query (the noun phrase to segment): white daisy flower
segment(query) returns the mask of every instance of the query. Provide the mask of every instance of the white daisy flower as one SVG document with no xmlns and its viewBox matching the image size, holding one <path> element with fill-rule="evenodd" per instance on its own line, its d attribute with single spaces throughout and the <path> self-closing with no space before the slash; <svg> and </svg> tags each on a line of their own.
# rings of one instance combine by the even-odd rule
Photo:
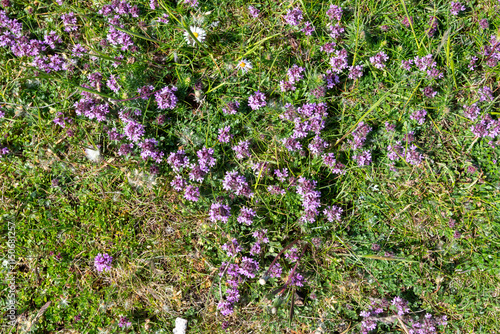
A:
<svg viewBox="0 0 500 334">
<path fill-rule="evenodd" d="M 251 69 L 253 68 L 251 63 L 247 60 L 245 59 L 243 59 L 238 63 L 237 68 L 242 70 L 242 71 L 246 73 Z"/>
<path fill-rule="evenodd" d="M 202 28 L 193 26 L 190 26 L 189 28 L 191 32 L 197 40 L 199 43 L 203 43 L 205 39 L 206 35 L 206 32 Z M 189 31 L 184 31 L 184 36 L 188 44 L 190 44 L 195 47 L 196 42 L 188 32 Z"/>
</svg>

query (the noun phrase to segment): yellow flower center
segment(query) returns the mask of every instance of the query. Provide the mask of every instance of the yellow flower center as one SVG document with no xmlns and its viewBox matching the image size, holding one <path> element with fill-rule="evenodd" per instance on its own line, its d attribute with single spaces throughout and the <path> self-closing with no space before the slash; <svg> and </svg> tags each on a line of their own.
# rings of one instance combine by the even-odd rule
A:
<svg viewBox="0 0 500 334">
<path fill-rule="evenodd" d="M 246 64 L 244 62 L 240 62 L 239 66 L 243 68 L 244 68 Z"/>
<path fill-rule="evenodd" d="M 199 35 L 197 32 L 193 32 L 193 34 L 197 39 Z"/>
</svg>

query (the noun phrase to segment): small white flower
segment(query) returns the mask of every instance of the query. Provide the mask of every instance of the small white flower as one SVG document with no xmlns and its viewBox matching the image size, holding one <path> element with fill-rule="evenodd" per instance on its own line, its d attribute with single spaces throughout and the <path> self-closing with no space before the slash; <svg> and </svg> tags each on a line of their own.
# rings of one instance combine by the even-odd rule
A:
<svg viewBox="0 0 500 334">
<path fill-rule="evenodd" d="M 205 39 L 206 35 L 206 32 L 202 28 L 193 26 L 190 26 L 189 29 L 193 35 L 199 43 L 203 43 Z M 189 33 L 188 31 L 184 31 L 184 36 L 188 44 L 195 46 L 196 42 Z"/>
<path fill-rule="evenodd" d="M 238 63 L 237 68 L 242 70 L 242 71 L 246 73 L 251 69 L 253 68 L 251 63 L 247 60 L 245 59 L 243 59 Z"/>
</svg>

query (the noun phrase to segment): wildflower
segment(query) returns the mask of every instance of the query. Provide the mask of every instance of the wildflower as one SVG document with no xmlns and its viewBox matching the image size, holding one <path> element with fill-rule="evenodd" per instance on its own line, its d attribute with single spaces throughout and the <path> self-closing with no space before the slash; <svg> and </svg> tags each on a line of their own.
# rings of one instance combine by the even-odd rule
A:
<svg viewBox="0 0 500 334">
<path fill-rule="evenodd" d="M 223 189 L 229 191 L 234 192 L 238 196 L 242 196 L 251 197 L 254 195 L 251 190 L 247 182 L 245 177 L 241 175 L 236 171 L 226 172 L 223 182 Z"/>
<path fill-rule="evenodd" d="M 330 8 L 327 10 L 326 15 L 332 20 L 337 19 L 335 20 L 340 21 L 341 20 L 343 11 L 341 7 L 334 5 L 330 5 Z"/>
<path fill-rule="evenodd" d="M 251 63 L 246 59 L 242 59 L 237 65 L 238 69 L 245 73 L 246 73 L 251 69 L 253 68 Z"/>
<path fill-rule="evenodd" d="M 413 62 L 413 60 L 409 59 L 411 60 L 402 60 L 402 65 L 401 65 L 405 70 L 410 71 L 411 69 L 411 65 Z"/>
<path fill-rule="evenodd" d="M 252 6 L 248 6 L 248 8 L 250 15 L 254 18 L 258 18 L 260 12 L 261 11 Z"/>
<path fill-rule="evenodd" d="M 410 119 L 417 121 L 418 124 L 421 125 L 425 122 L 425 118 L 427 114 L 427 111 L 423 109 L 414 112 L 411 114 Z"/>
<path fill-rule="evenodd" d="M 304 78 L 302 72 L 306 71 L 305 70 L 303 67 L 300 67 L 295 64 L 287 71 L 288 78 L 290 83 L 294 84 L 295 83 Z"/>
<path fill-rule="evenodd" d="M 253 210 L 244 206 L 244 207 L 241 208 L 240 214 L 237 220 L 239 223 L 243 223 L 249 226 L 253 223 L 253 219 L 256 215 L 256 212 Z"/>
<path fill-rule="evenodd" d="M 280 264 L 281 263 L 276 262 L 269 270 L 269 276 L 272 277 L 278 278 L 281 277 L 282 272 L 282 268 Z"/>
<path fill-rule="evenodd" d="M 328 26 L 328 28 L 330 31 L 329 36 L 333 39 L 339 39 L 345 31 L 345 30 L 338 22 L 336 25 L 332 25 Z"/>
<path fill-rule="evenodd" d="M 320 201 L 319 201 L 321 193 L 315 190 L 316 182 L 317 181 L 305 179 L 304 177 L 299 177 L 299 184 L 296 189 L 296 192 L 300 195 L 304 211 L 300 221 L 306 222 L 313 223 L 319 213 L 318 208 L 320 205 Z"/>
<path fill-rule="evenodd" d="M 76 25 L 77 21 L 74 13 L 72 12 L 69 13 L 61 15 L 61 18 L 65 27 L 64 29 L 66 32 L 70 32 L 78 30 L 78 28 Z"/>
<path fill-rule="evenodd" d="M 129 50 L 134 44 L 131 37 L 126 33 L 122 31 L 116 29 L 112 26 L 110 26 L 108 30 L 108 33 L 106 37 L 107 41 L 111 44 L 117 46 L 122 45 L 121 50 L 124 51 Z"/>
<path fill-rule="evenodd" d="M 395 297 L 392 301 L 391 304 L 396 307 L 398 315 L 401 316 L 402 316 L 409 312 L 410 310 L 407 305 L 409 303 L 406 301 L 399 297 Z"/>
<path fill-rule="evenodd" d="M 236 101 L 228 103 L 226 107 L 224 109 L 223 107 L 223 112 L 226 114 L 232 115 L 237 113 L 238 109 L 240 105 L 240 103 Z"/>
<path fill-rule="evenodd" d="M 121 316 L 118 324 L 119 327 L 124 327 L 126 328 L 131 326 L 133 324 L 129 321 L 128 321 L 127 317 L 125 317 Z"/>
<path fill-rule="evenodd" d="M 222 246 L 223 251 L 224 250 L 229 257 L 234 257 L 242 250 L 238 243 L 237 239 L 232 239 L 232 240 L 223 245 Z"/>
<path fill-rule="evenodd" d="M 153 138 L 148 138 L 150 139 L 145 139 L 144 141 L 139 143 L 138 145 L 142 150 L 141 154 L 140 154 L 143 160 L 147 160 L 148 156 L 149 157 L 154 161 L 158 163 L 160 163 L 164 155 L 164 153 L 157 150 L 156 147 L 158 145 L 158 141 L 157 140 Z"/>
<path fill-rule="evenodd" d="M 357 65 L 355 66 L 350 66 L 349 69 L 349 73 L 348 78 L 354 80 L 359 78 L 362 77 L 363 73 L 363 66 L 361 65 Z"/>
<path fill-rule="evenodd" d="M 252 110 L 257 110 L 267 105 L 265 98 L 266 99 L 264 94 L 259 91 L 257 91 L 253 94 L 255 95 L 251 95 L 248 100 L 248 103 Z"/>
<path fill-rule="evenodd" d="M 479 25 L 481 28 L 481 29 L 485 30 L 489 28 L 489 23 L 487 19 L 486 18 L 479 21 Z"/>
<path fill-rule="evenodd" d="M 315 136 L 308 146 L 309 149 L 312 154 L 316 156 L 320 155 L 329 145 L 329 144 L 320 137 L 319 136 Z"/>
<path fill-rule="evenodd" d="M 204 176 L 205 176 L 207 172 L 200 167 L 200 165 L 195 164 L 191 164 L 190 169 L 191 167 L 191 170 L 189 174 L 189 179 L 194 182 L 203 182 Z"/>
<path fill-rule="evenodd" d="M 438 70 L 439 69 L 434 68 L 432 69 L 427 70 L 427 78 L 430 79 L 442 79 L 444 77 L 443 73 Z"/>
<path fill-rule="evenodd" d="M 358 125 L 356 129 L 352 132 L 353 139 L 348 142 L 353 150 L 357 150 L 363 146 L 369 132 L 371 132 L 372 128 L 367 125 L 362 121 L 362 122 L 358 123 Z"/>
<path fill-rule="evenodd" d="M 260 254 L 262 249 L 261 248 L 261 244 L 257 242 L 253 244 L 251 248 L 250 253 L 252 255 L 256 255 Z"/>
<path fill-rule="evenodd" d="M 124 156 L 129 154 L 131 153 L 133 148 L 133 144 L 122 144 L 119 149 L 118 153 L 120 156 Z"/>
<path fill-rule="evenodd" d="M 268 193 L 275 196 L 278 195 L 285 195 L 286 193 L 286 191 L 281 188 L 277 185 L 269 185 L 267 188 Z"/>
<path fill-rule="evenodd" d="M 162 22 L 160 23 L 168 24 L 169 22 L 168 17 L 169 19 L 169 15 L 165 13 L 161 17 L 157 19 L 157 22 Z"/>
<path fill-rule="evenodd" d="M 240 266 L 239 272 L 240 274 L 249 278 L 254 278 L 257 271 L 258 271 L 259 267 L 259 266 L 258 262 L 250 258 L 246 257 L 242 257 L 242 260 Z"/>
<path fill-rule="evenodd" d="M 227 289 L 225 293 L 226 293 L 226 297 L 227 301 L 234 304 L 235 303 L 239 301 L 240 297 L 238 289 L 234 288 L 229 288 L 231 289 Z"/>
<path fill-rule="evenodd" d="M 423 93 L 426 97 L 430 98 L 434 98 L 437 94 L 437 92 L 433 90 L 434 89 L 430 86 L 428 86 L 423 89 Z"/>
<path fill-rule="evenodd" d="M 290 286 L 293 286 L 302 287 L 305 282 L 305 278 L 300 274 L 296 272 L 295 272 L 291 278 L 290 279 L 291 271 L 289 274 Z"/>
<path fill-rule="evenodd" d="M 232 149 L 236 154 L 236 156 L 235 154 L 236 159 L 242 159 L 246 157 L 250 157 L 251 155 L 249 151 L 249 146 L 250 142 L 248 141 L 243 141 L 243 140 L 239 142 L 238 145 L 233 146 Z"/>
<path fill-rule="evenodd" d="M 110 88 L 113 92 L 117 93 L 121 87 L 119 85 L 116 80 L 116 76 L 112 75 L 111 75 L 109 79 L 108 79 L 106 83 L 109 89 Z"/>
<path fill-rule="evenodd" d="M 198 0 L 184 0 L 185 5 L 186 4 L 190 4 L 189 5 L 194 8 L 198 6 L 199 5 Z"/>
<path fill-rule="evenodd" d="M 409 149 L 405 149 L 404 155 L 405 157 L 406 162 L 413 165 L 419 165 L 423 159 L 423 155 L 416 151 L 417 147 L 415 145 L 411 145 Z"/>
<path fill-rule="evenodd" d="M 286 16 L 285 14 L 284 18 L 287 23 L 288 24 L 294 26 L 298 26 L 302 20 L 303 19 L 302 12 L 299 7 L 295 7 L 295 8 L 288 10 Z"/>
<path fill-rule="evenodd" d="M 339 76 L 332 73 L 332 70 L 327 70 L 326 73 L 325 77 L 324 75 L 324 80 L 326 84 L 326 88 L 330 89 L 340 82 L 339 77 Z"/>
<path fill-rule="evenodd" d="M 82 57 L 84 53 L 88 52 L 88 50 L 80 44 L 75 44 L 72 49 L 72 53 L 74 57 Z"/>
<path fill-rule="evenodd" d="M 409 17 L 409 20 L 407 16 L 405 16 L 402 22 L 402 24 L 408 28 L 412 25 L 413 25 L 413 17 Z"/>
<path fill-rule="evenodd" d="M 478 92 L 480 96 L 479 100 L 480 102 L 489 101 L 493 101 L 494 99 L 491 88 L 487 86 L 485 86 L 478 90 Z"/>
<path fill-rule="evenodd" d="M 480 114 L 481 109 L 477 106 L 477 103 L 475 103 L 469 106 L 465 105 L 463 106 L 464 110 L 464 116 L 471 120 L 476 120 L 477 118 Z"/>
<path fill-rule="evenodd" d="M 285 182 L 287 177 L 288 177 L 288 169 L 286 168 L 281 169 L 283 170 L 276 169 L 275 168 L 274 173 L 280 182 Z"/>
<path fill-rule="evenodd" d="M 197 202 L 199 198 L 200 195 L 199 188 L 191 185 L 188 185 L 185 189 L 184 198 L 190 201 Z"/>
<path fill-rule="evenodd" d="M 50 33 L 49 34 L 44 36 L 44 43 L 48 45 L 51 49 L 55 49 L 56 48 L 55 43 L 63 43 L 63 42 L 60 36 L 57 35 L 55 31 L 50 31 Z"/>
<path fill-rule="evenodd" d="M 332 53 L 336 51 L 334 48 L 336 45 L 335 41 L 330 43 L 327 43 L 324 45 L 320 47 L 320 51 L 325 52 L 328 54 Z"/>
<path fill-rule="evenodd" d="M 201 169 L 206 172 L 209 172 L 209 168 L 215 166 L 216 162 L 216 160 L 213 156 L 214 150 L 211 148 L 205 148 L 204 146 L 201 150 L 197 151 L 198 161 L 199 164 Z"/>
<path fill-rule="evenodd" d="M 421 58 L 420 59 L 417 55 L 414 59 L 414 63 L 420 71 L 424 71 L 428 69 L 435 68 L 437 64 L 436 63 L 432 58 L 433 57 L 432 54 L 429 54 L 425 56 Z"/>
<path fill-rule="evenodd" d="M 390 160 L 394 161 L 399 159 L 399 157 L 403 155 L 403 149 L 399 142 L 395 145 L 389 145 L 387 149 L 388 149 L 388 155 L 387 155 Z"/>
<path fill-rule="evenodd" d="M 385 63 L 388 59 L 388 56 L 382 51 L 372 57 L 370 57 L 370 61 L 377 69 L 381 69 L 385 67 Z"/>
<path fill-rule="evenodd" d="M 429 17 L 429 26 L 430 26 L 428 30 L 427 31 L 427 35 L 430 37 L 432 37 L 435 33 L 437 29 L 438 25 L 437 18 L 436 16 L 433 16 Z"/>
<path fill-rule="evenodd" d="M 223 300 L 222 300 L 218 303 L 217 307 L 220 311 L 223 316 L 227 316 L 233 313 L 234 308 L 233 304 L 227 301 Z"/>
<path fill-rule="evenodd" d="M 159 91 L 155 93 L 155 99 L 160 109 L 174 109 L 176 105 L 178 100 L 174 93 L 176 90 L 177 92 L 177 87 L 173 86 L 171 87 L 165 87 Z"/>
<path fill-rule="evenodd" d="M 170 184 L 175 190 L 180 192 L 181 191 L 186 187 L 186 183 L 185 179 L 181 176 L 180 175 L 176 175 L 172 181 L 171 180 Z"/>
<path fill-rule="evenodd" d="M 343 211 L 343 209 L 334 205 L 330 206 L 328 206 L 323 212 L 325 215 L 328 221 L 329 222 L 333 222 L 334 220 L 339 221 L 341 220 L 341 215 Z"/>
<path fill-rule="evenodd" d="M 258 242 L 265 243 L 269 243 L 269 239 L 266 237 L 267 231 L 267 229 L 261 229 L 263 230 L 258 230 L 253 233 L 252 236 L 257 239 Z"/>
<path fill-rule="evenodd" d="M 332 71 L 339 73 L 344 69 L 348 67 L 347 59 L 348 57 L 347 50 L 343 49 L 339 51 L 336 51 L 336 55 L 334 57 L 330 58 L 329 63 L 332 68 Z"/>
<path fill-rule="evenodd" d="M 226 127 L 219 129 L 218 132 L 219 132 L 218 141 L 222 143 L 227 143 L 231 140 L 232 136 L 230 133 L 231 128 L 230 126 L 226 126 Z"/>
<path fill-rule="evenodd" d="M 226 205 L 224 205 L 220 203 L 214 203 L 211 205 L 211 209 L 209 213 L 210 219 L 213 222 L 222 221 L 220 222 L 227 223 L 230 216 L 231 216 L 230 211 L 230 207 Z"/>
<path fill-rule="evenodd" d="M 385 122 L 385 130 L 388 132 L 393 132 L 395 131 L 396 125 L 394 124 L 388 123 L 390 122 Z"/>
<path fill-rule="evenodd" d="M 144 86 L 137 89 L 137 90 L 139 94 L 143 100 L 147 100 L 153 91 L 154 89 L 155 88 L 151 85 L 146 85 Z"/>
<path fill-rule="evenodd" d="M 291 263 L 293 263 L 297 261 L 299 257 L 298 253 L 298 249 L 295 247 L 293 247 L 286 252 L 285 253 L 285 258 Z"/>
<path fill-rule="evenodd" d="M 474 71 L 476 67 L 476 63 L 478 59 L 478 57 L 474 56 L 472 56 L 469 62 L 468 68 L 470 69 L 468 70 Z"/>
<path fill-rule="evenodd" d="M 304 23 L 304 27 L 300 30 L 302 30 L 306 36 L 309 36 L 313 34 L 311 33 L 315 31 L 315 30 L 314 26 L 311 24 L 312 23 L 308 21 Z"/>
<path fill-rule="evenodd" d="M 194 37 L 196 38 L 196 41 L 192 39 L 192 37 L 187 30 L 186 32 L 185 30 L 184 35 L 185 39 L 189 46 L 190 45 L 195 46 L 197 41 L 199 44 L 204 42 L 206 35 L 206 31 L 199 27 L 191 26 L 190 25 L 189 29 Z"/>
<path fill-rule="evenodd" d="M 185 156 L 185 151 L 183 150 L 179 150 L 176 152 L 171 152 L 168 158 L 167 157 L 167 162 L 172 168 L 175 172 L 179 172 L 180 168 L 187 167 L 189 163 L 189 158 Z"/>
<path fill-rule="evenodd" d="M 450 10 L 451 14 L 456 16 L 457 15 L 462 11 L 465 11 L 466 9 L 466 7 L 459 2 L 451 2 L 450 6 L 451 6 Z"/>
<path fill-rule="evenodd" d="M 102 254 L 100 253 L 95 257 L 94 261 L 94 265 L 97 271 L 102 272 L 103 270 L 107 271 L 111 270 L 111 263 L 113 258 L 111 256 L 106 253 Z"/>
<path fill-rule="evenodd" d="M 359 167 L 360 166 L 369 166 L 372 161 L 371 153 L 369 150 L 365 150 L 359 154 L 353 156 L 353 157 L 356 161 Z"/>
</svg>

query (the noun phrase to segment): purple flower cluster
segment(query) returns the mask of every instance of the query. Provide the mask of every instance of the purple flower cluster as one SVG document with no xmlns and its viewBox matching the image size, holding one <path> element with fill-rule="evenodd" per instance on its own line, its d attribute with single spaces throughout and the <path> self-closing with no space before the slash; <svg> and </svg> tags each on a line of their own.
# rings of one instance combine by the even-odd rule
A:
<svg viewBox="0 0 500 334">
<path fill-rule="evenodd" d="M 222 249 L 227 252 L 225 253 L 230 257 L 234 257 L 239 253 L 240 253 L 242 249 L 241 248 L 238 243 L 237 239 L 233 238 L 232 240 L 223 245 L 222 244 Z"/>
<path fill-rule="evenodd" d="M 257 91 L 253 94 L 255 95 L 251 95 L 248 100 L 248 104 L 252 110 L 257 110 L 261 108 L 262 107 L 266 106 L 266 99 L 264 94 L 259 91 Z"/>
<path fill-rule="evenodd" d="M 33 60 L 32 65 L 38 69 L 46 72 L 47 73 L 61 71 L 70 69 L 71 65 L 77 61 L 70 59 L 66 62 L 59 54 L 55 54 L 50 57 L 45 55 L 36 55 Z"/>
<path fill-rule="evenodd" d="M 341 23 L 337 23 L 337 24 L 328 26 L 329 31 L 329 35 L 331 38 L 336 40 L 341 38 L 345 30 L 340 24 Z"/>
<path fill-rule="evenodd" d="M 65 122 L 72 123 L 72 119 L 71 119 L 68 117 L 64 117 L 64 114 L 61 112 L 57 112 L 56 116 L 58 116 L 52 121 L 56 124 L 62 127 L 63 128 L 65 128 Z"/>
<path fill-rule="evenodd" d="M 384 51 L 378 53 L 374 56 L 370 57 L 370 61 L 377 69 L 381 69 L 386 67 L 385 63 L 389 58 L 386 54 Z"/>
<path fill-rule="evenodd" d="M 300 274 L 296 272 L 294 272 L 292 277 L 288 279 L 290 279 L 290 283 L 289 284 L 290 286 L 303 287 L 303 286 L 305 282 L 305 278 Z M 291 276 L 293 270 L 291 270 L 288 276 L 290 277 L 290 274 Z"/>
<path fill-rule="evenodd" d="M 189 158 L 185 156 L 185 151 L 183 150 L 179 150 L 176 152 L 171 152 L 167 159 L 167 162 L 172 168 L 175 172 L 179 172 L 181 168 L 187 167 L 189 164 Z"/>
<path fill-rule="evenodd" d="M 207 171 L 203 169 L 202 168 L 200 165 L 196 164 L 191 164 L 190 166 L 191 170 L 189 173 L 189 179 L 194 182 L 203 182 L 204 177 L 207 173 Z"/>
<path fill-rule="evenodd" d="M 184 192 L 184 198 L 190 201 L 197 202 L 199 199 L 200 194 L 199 189 L 198 187 L 191 185 L 187 185 Z"/>
<path fill-rule="evenodd" d="M 427 111 L 423 109 L 422 110 L 418 110 L 414 112 L 410 115 L 410 119 L 417 121 L 418 124 L 421 125 L 425 122 L 426 114 L 427 116 Z"/>
<path fill-rule="evenodd" d="M 232 102 L 229 102 L 226 106 L 226 107 L 222 109 L 225 114 L 231 115 L 236 114 L 240 105 L 240 103 L 236 101 Z"/>
<path fill-rule="evenodd" d="M 113 92 L 117 93 L 120 89 L 121 88 L 117 82 L 116 80 L 116 76 L 115 75 L 111 75 L 109 79 L 108 79 L 106 83 L 109 89 L 110 88 Z"/>
<path fill-rule="evenodd" d="M 142 87 L 137 89 L 137 90 L 141 97 L 141 99 L 146 100 L 150 97 L 148 96 L 151 95 L 154 89 L 155 88 L 151 85 L 146 85 Z"/>
<path fill-rule="evenodd" d="M 341 215 L 343 211 L 343 209 L 334 205 L 330 206 L 328 206 L 323 212 L 329 222 L 337 221 L 341 221 Z"/>
<path fill-rule="evenodd" d="M 291 263 L 292 263 L 296 262 L 299 258 L 298 250 L 296 247 L 292 247 L 287 251 L 285 253 L 285 258 Z"/>
<path fill-rule="evenodd" d="M 277 185 L 269 185 L 267 188 L 268 193 L 274 196 L 281 195 L 285 195 L 286 193 L 286 191 L 279 186 Z"/>
<path fill-rule="evenodd" d="M 363 73 L 363 66 L 361 65 L 357 65 L 355 66 L 351 66 L 349 67 L 349 71 L 348 78 L 354 80 L 359 78 L 362 77 Z"/>
<path fill-rule="evenodd" d="M 222 143 L 229 143 L 232 137 L 232 136 L 230 133 L 231 128 L 230 126 L 226 126 L 226 127 L 219 129 L 218 132 L 219 132 L 218 141 Z"/>
<path fill-rule="evenodd" d="M 480 137 L 484 137 L 489 136 L 487 137 L 493 138 L 497 137 L 500 133 L 500 120 L 494 120 L 488 113 L 482 116 L 481 120 L 471 127 L 471 130 L 475 136 Z"/>
<path fill-rule="evenodd" d="M 365 150 L 353 156 L 353 159 L 357 161 L 358 166 L 367 166 L 371 164 L 372 160 L 371 151 L 367 150 Z"/>
<path fill-rule="evenodd" d="M 95 119 L 100 122 L 106 120 L 106 116 L 109 112 L 109 106 L 107 103 L 103 104 L 97 104 L 97 99 L 87 98 L 83 98 L 74 104 L 75 110 L 76 115 L 83 115 L 91 119 Z"/>
<path fill-rule="evenodd" d="M 407 163 L 414 165 L 418 165 L 422 162 L 423 158 L 423 155 L 417 151 L 417 147 L 415 145 L 411 145 L 409 148 L 405 148 L 404 153 L 405 159 Z"/>
<path fill-rule="evenodd" d="M 250 15 L 254 18 L 258 18 L 260 12 L 261 11 L 252 6 L 248 6 L 248 10 Z"/>
<path fill-rule="evenodd" d="M 110 26 L 108 30 L 108 33 L 106 39 L 111 45 L 120 46 L 121 44 L 121 49 L 122 51 L 126 51 L 130 49 L 134 44 L 132 38 L 126 33 L 122 31 L 116 29 L 112 26 Z"/>
<path fill-rule="evenodd" d="M 433 54 L 429 54 L 425 56 L 420 58 L 421 57 L 416 56 L 413 61 L 416 67 L 421 71 L 426 71 L 427 69 L 431 69 L 436 68 L 437 64 L 433 59 Z"/>
<path fill-rule="evenodd" d="M 435 92 L 432 86 L 428 86 L 423 89 L 423 94 L 428 98 L 434 98 L 437 94 L 436 90 Z"/>
<path fill-rule="evenodd" d="M 128 317 L 121 316 L 118 324 L 119 327 L 123 327 L 127 328 L 131 326 L 133 324 L 126 318 Z"/>
<path fill-rule="evenodd" d="M 437 17 L 435 16 L 430 16 L 429 19 L 429 28 L 427 31 L 427 35 L 432 38 L 437 30 L 438 24 Z"/>
<path fill-rule="evenodd" d="M 451 2 L 450 6 L 450 10 L 451 14 L 456 16 L 457 15 L 461 12 L 466 10 L 466 7 L 462 4 L 459 2 Z"/>
<path fill-rule="evenodd" d="M 372 128 L 367 125 L 362 121 L 363 122 L 358 123 L 358 125 L 356 129 L 352 132 L 353 139 L 348 142 L 353 150 L 357 150 L 363 146 L 366 140 L 368 134 L 371 132 Z"/>
<path fill-rule="evenodd" d="M 235 153 L 236 160 L 237 159 L 242 159 L 246 157 L 250 157 L 251 155 L 249 149 L 250 142 L 248 141 L 244 141 L 242 140 L 236 145 L 232 147 L 232 149 Z"/>
<path fill-rule="evenodd" d="M 332 173 L 337 174 L 345 174 L 344 165 L 336 161 L 336 159 L 334 153 L 328 153 L 322 155 L 322 160 L 324 165 L 325 164 L 330 169 Z"/>
<path fill-rule="evenodd" d="M 2 147 L 4 148 L 0 148 L 0 157 L 2 157 L 2 156 L 7 154 L 11 152 L 10 151 L 7 147 Z"/>
<path fill-rule="evenodd" d="M 337 73 L 341 73 L 344 69 L 348 67 L 348 57 L 347 50 L 343 49 L 342 50 L 336 51 L 335 56 L 330 58 L 329 63 L 332 68 L 332 72 L 333 71 Z"/>
<path fill-rule="evenodd" d="M 61 18 L 65 27 L 64 30 L 69 33 L 69 32 L 76 31 L 78 30 L 78 26 L 76 26 L 77 21 L 76 18 L 75 14 L 72 12 L 69 13 L 61 15 Z"/>
<path fill-rule="evenodd" d="M 44 43 L 50 47 L 51 49 L 55 49 L 56 48 L 55 44 L 58 43 L 63 43 L 63 42 L 60 36 L 59 37 L 55 31 L 50 31 L 48 35 L 46 34 L 44 37 Z"/>
<path fill-rule="evenodd" d="M 155 99 L 160 109 L 174 109 L 176 105 L 178 100 L 175 94 L 173 93 L 177 91 L 177 87 L 173 86 L 171 87 L 165 87 L 159 91 L 155 93 Z"/>
<path fill-rule="evenodd" d="M 327 52 L 325 53 L 330 54 L 336 51 L 335 49 L 336 43 L 334 42 L 330 42 L 332 43 L 327 43 L 320 47 L 320 50 L 323 52 Z"/>
<path fill-rule="evenodd" d="M 256 215 L 256 212 L 253 210 L 244 206 L 244 207 L 241 208 L 240 213 L 240 214 L 237 219 L 238 222 L 243 224 L 243 223 L 249 226 L 253 223 L 253 219 Z"/>
<path fill-rule="evenodd" d="M 254 195 L 246 180 L 244 176 L 240 174 L 236 171 L 226 172 L 223 182 L 222 182 L 224 190 L 232 192 L 238 196 L 244 196 L 249 198 Z"/>
<path fill-rule="evenodd" d="M 274 174 L 280 182 L 285 182 L 287 177 L 288 177 L 288 169 L 286 168 L 281 169 L 283 170 L 277 169 L 274 170 Z"/>
<path fill-rule="evenodd" d="M 339 76 L 333 73 L 332 70 L 327 70 L 325 75 L 324 76 L 324 80 L 326 84 L 326 88 L 330 89 L 340 82 L 339 77 Z"/>
<path fill-rule="evenodd" d="M 72 55 L 75 57 L 79 58 L 83 56 L 83 54 L 88 52 L 88 50 L 80 44 L 75 44 L 72 49 Z"/>
<path fill-rule="evenodd" d="M 490 102 L 494 100 L 493 94 L 491 88 L 487 86 L 483 86 L 482 88 L 478 90 L 479 97 L 479 101 L 481 102 L 490 101 Z"/>
<path fill-rule="evenodd" d="M 182 176 L 178 175 L 176 175 L 172 181 L 171 180 L 170 184 L 175 190 L 179 192 L 183 190 L 186 186 L 187 185 L 186 181 Z"/>
<path fill-rule="evenodd" d="M 302 73 L 305 69 L 294 64 L 288 71 L 287 73 L 288 77 L 288 81 L 280 81 L 280 87 L 283 92 L 291 90 L 293 91 L 297 88 L 293 85 L 302 79 L 303 79 L 303 75 Z"/>
<path fill-rule="evenodd" d="M 198 163 L 201 169 L 202 170 L 208 173 L 211 167 L 215 166 L 216 162 L 216 160 L 213 156 L 214 150 L 210 148 L 203 147 L 201 150 L 197 151 L 198 161 Z"/>
<path fill-rule="evenodd" d="M 112 257 L 106 253 L 102 254 L 100 253 L 95 257 L 94 261 L 94 265 L 97 271 L 102 272 L 103 270 L 107 271 L 111 270 Z"/>
<path fill-rule="evenodd" d="M 295 8 L 288 10 L 286 16 L 285 14 L 284 18 L 287 24 L 294 26 L 298 26 L 301 22 L 303 19 L 303 14 L 299 7 L 295 7 Z"/>
<path fill-rule="evenodd" d="M 164 153 L 158 150 L 156 147 L 158 145 L 158 141 L 157 140 L 153 138 L 148 138 L 150 139 L 146 139 L 138 144 L 139 148 L 142 150 L 140 154 L 143 160 L 147 160 L 149 156 L 154 162 L 155 160 L 156 163 L 160 163 L 164 155 Z"/>
<path fill-rule="evenodd" d="M 463 105 L 464 111 L 464 115 L 469 119 L 475 121 L 477 118 L 480 114 L 481 109 L 477 106 L 477 103 L 473 103 L 471 106 Z"/>
<path fill-rule="evenodd" d="M 319 213 L 318 209 L 320 206 L 320 198 L 321 192 L 315 190 L 316 185 L 316 181 L 312 180 L 305 179 L 304 177 L 299 177 L 298 184 L 296 191 L 300 196 L 302 201 L 304 212 L 301 218 L 301 222 L 306 222 L 313 223 L 316 219 L 316 217 Z"/>
<path fill-rule="evenodd" d="M 330 145 L 325 141 L 318 135 L 313 138 L 313 140 L 309 143 L 308 147 L 311 153 L 315 156 L 318 156 Z"/>
<path fill-rule="evenodd" d="M 330 5 L 330 8 L 327 10 L 326 15 L 332 20 L 337 19 L 335 20 L 340 21 L 342 17 L 343 11 L 341 7 L 334 5 Z"/>
<path fill-rule="evenodd" d="M 230 216 L 231 216 L 230 211 L 230 206 L 219 203 L 213 203 L 210 210 L 209 215 L 211 221 L 214 222 L 220 221 L 224 223 L 227 223 Z"/>
</svg>

